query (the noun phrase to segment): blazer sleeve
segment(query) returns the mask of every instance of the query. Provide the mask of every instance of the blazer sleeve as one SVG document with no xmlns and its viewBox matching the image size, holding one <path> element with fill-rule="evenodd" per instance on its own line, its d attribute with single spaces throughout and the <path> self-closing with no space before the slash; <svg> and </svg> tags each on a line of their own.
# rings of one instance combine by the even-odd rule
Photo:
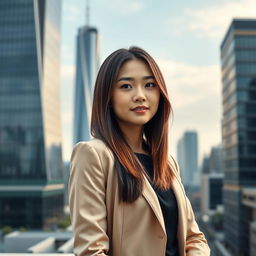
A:
<svg viewBox="0 0 256 256">
<path fill-rule="evenodd" d="M 185 250 L 186 252 L 186 256 L 210 256 L 210 249 L 204 235 L 199 229 L 198 225 L 195 219 L 194 213 L 190 202 L 186 195 L 187 213 L 187 228 L 186 241 Z M 175 159 L 172 157 L 174 163 L 178 174 L 178 178 L 179 178 L 181 182 L 180 174 L 180 171 L 179 166 Z M 185 192 L 184 188 L 183 189 Z"/>
<path fill-rule="evenodd" d="M 105 177 L 99 156 L 94 148 L 93 148 L 85 142 L 79 142 L 74 148 L 71 157 L 69 187 L 69 198 L 70 214 L 74 238 L 74 253 L 78 256 L 106 256 L 109 249 L 109 239 L 106 232 L 107 228 L 105 194 Z"/>
</svg>

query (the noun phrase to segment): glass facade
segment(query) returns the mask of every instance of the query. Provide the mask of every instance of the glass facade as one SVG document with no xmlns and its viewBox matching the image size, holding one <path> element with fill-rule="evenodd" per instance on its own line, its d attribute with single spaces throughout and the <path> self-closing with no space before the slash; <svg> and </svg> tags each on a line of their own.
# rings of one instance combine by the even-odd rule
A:
<svg viewBox="0 0 256 256">
<path fill-rule="evenodd" d="M 22 195 L 14 194 L 10 198 L 10 194 L 0 200 L 0 205 L 1 209 L 0 213 L 0 217 L 2 221 L 2 225 L 9 225 L 12 227 L 23 227 L 36 229 L 40 229 L 44 227 L 49 227 L 54 224 L 58 222 L 58 217 L 62 215 L 62 209 L 58 204 L 64 199 L 61 190 L 60 193 L 52 196 L 46 196 L 40 193 L 32 193 L 35 195 Z"/>
<path fill-rule="evenodd" d="M 245 186 L 256 186 L 256 20 L 246 20 L 234 19 L 221 45 L 221 51 L 223 95 L 223 108 L 222 135 L 224 159 L 224 170 L 225 174 L 224 183 L 224 197 L 225 217 L 224 226 L 226 243 L 228 244 L 234 255 L 249 255 L 249 230 L 247 218 L 248 212 L 241 202 L 241 189 Z"/>
<path fill-rule="evenodd" d="M 198 172 L 198 147 L 197 132 L 193 131 L 186 131 L 183 135 L 183 136 L 179 141 L 177 147 L 177 158 L 180 168 L 181 176 L 183 183 L 185 186 L 185 188 L 189 188 L 198 186 L 199 180 L 199 179 L 196 175 Z"/>
<path fill-rule="evenodd" d="M 44 144 L 42 114 L 40 92 L 40 85 L 38 73 L 36 39 L 33 1 L 1 1 L 0 4 L 0 103 L 0 171 L 1 182 L 4 179 L 19 179 L 23 178 L 36 179 L 46 179 L 44 159 Z"/>
<path fill-rule="evenodd" d="M 217 206 L 223 204 L 222 190 L 223 182 L 223 177 L 213 177 L 209 176 L 209 192 L 210 190 L 209 197 L 209 209 L 212 210 L 216 210 Z"/>
<path fill-rule="evenodd" d="M 33 205 L 30 201 L 33 193 L 29 185 L 63 184 L 63 171 L 61 141 L 59 85 L 60 69 L 59 70 L 61 6 L 61 1 L 41 0 L 0 0 L 0 7 L 0 134 L 0 219 L 0 225 L 17 225 L 11 220 L 20 219 L 22 226 L 26 225 L 19 216 L 25 209 L 26 204 Z M 18 207 L 17 200 L 12 194 L 14 189 L 18 194 L 20 188 L 20 195 L 27 194 L 20 201 L 24 207 Z M 43 205 L 38 201 L 40 208 L 36 206 L 31 208 L 43 211 Z M 7 209 L 14 214 L 13 219 L 6 211 L 2 209 Z M 59 208 L 63 207 L 63 202 L 59 201 Z M 24 184 L 28 188 L 29 194 L 24 188 Z M 38 200 L 43 200 L 42 196 L 38 195 Z M 45 219 L 42 218 L 41 226 Z M 44 185 L 40 189 L 44 191 Z M 54 192 L 54 186 L 50 189 Z M 55 190 L 58 195 L 59 190 Z"/>
<path fill-rule="evenodd" d="M 96 29 L 88 26 L 84 26 L 79 29 L 77 37 L 77 44 L 76 67 L 76 83 L 75 88 L 74 111 L 73 140 L 74 145 L 75 144 L 80 141 L 86 141 L 90 139 L 90 129 L 91 109 L 94 86 L 95 81 L 96 77 L 99 67 L 99 60 L 98 37 L 98 33 Z"/>
</svg>

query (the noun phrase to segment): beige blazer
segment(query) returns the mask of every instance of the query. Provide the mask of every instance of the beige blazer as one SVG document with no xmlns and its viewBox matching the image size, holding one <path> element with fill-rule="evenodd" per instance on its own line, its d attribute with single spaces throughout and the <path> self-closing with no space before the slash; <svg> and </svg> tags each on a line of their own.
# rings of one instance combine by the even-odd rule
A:
<svg viewBox="0 0 256 256">
<path fill-rule="evenodd" d="M 71 170 L 69 184 L 69 198 L 70 212 L 74 237 L 74 254 L 81 256 L 103 256 L 107 255 L 112 256 L 165 256 L 166 245 L 167 239 L 163 216 L 158 199 L 154 191 L 149 182 L 145 179 L 142 195 L 134 202 L 130 204 L 124 203 L 119 201 L 117 174 L 114 168 L 114 158 L 112 152 L 101 140 L 95 139 L 88 142 L 80 142 L 74 147 L 71 158 Z M 179 211 L 178 220 L 178 239 L 180 256 L 207 256 L 211 254 L 203 233 L 199 231 L 190 203 L 187 198 L 178 173 L 178 167 L 175 161 L 170 159 L 175 167 L 177 172 L 173 183 L 173 190 L 177 200 Z"/>
</svg>

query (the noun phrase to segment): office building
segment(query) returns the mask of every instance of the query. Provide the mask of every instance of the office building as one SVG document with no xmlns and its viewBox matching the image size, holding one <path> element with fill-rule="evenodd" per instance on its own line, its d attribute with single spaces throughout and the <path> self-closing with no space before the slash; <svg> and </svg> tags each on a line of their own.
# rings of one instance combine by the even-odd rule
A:
<svg viewBox="0 0 256 256">
<path fill-rule="evenodd" d="M 243 255 L 254 256 L 256 251 L 256 188 L 242 188 L 241 195 L 243 208 L 244 207 L 248 209 L 246 210 L 250 212 L 249 225 L 249 238 L 247 251 L 248 252 L 240 254 Z M 226 241 L 222 238 L 216 240 L 212 251 L 214 251 L 214 255 L 219 256 L 231 256 L 235 255 L 230 249 L 225 246 L 227 244 Z"/>
<path fill-rule="evenodd" d="M 34 228 L 47 228 L 53 225 L 63 212 L 63 198 L 64 192 L 61 135 L 59 87 L 60 70 L 59 66 L 60 48 L 61 1 L 41 0 L 0 0 L 0 7 L 0 164 L 0 227 L 4 226 Z"/>
<path fill-rule="evenodd" d="M 177 160 L 179 164 L 180 168 L 181 176 L 183 183 L 184 184 L 186 188 L 190 188 L 195 187 L 199 185 L 198 164 L 198 151 L 197 132 L 193 131 L 186 131 L 178 142 L 177 149 Z"/>
<path fill-rule="evenodd" d="M 224 178 L 223 172 L 222 161 L 223 163 L 222 156 L 222 146 L 217 146 L 213 147 L 212 146 L 209 156 L 205 156 L 203 160 L 202 169 L 200 192 L 201 192 L 201 211 L 203 214 L 210 215 L 214 214 L 219 206 L 223 207 L 222 206 L 223 202 L 222 190 L 223 186 L 223 176 Z"/>
<path fill-rule="evenodd" d="M 249 213 L 250 211 L 249 236 L 249 255 L 251 256 L 255 255 L 256 249 L 256 189 L 255 187 L 253 188 L 243 188 L 242 191 L 242 202 L 244 206 L 244 207 L 248 208 Z"/>
<path fill-rule="evenodd" d="M 76 40 L 76 73 L 75 88 L 74 111 L 73 134 L 73 145 L 80 141 L 86 141 L 91 138 L 90 133 L 91 107 L 92 107 L 93 93 L 96 77 L 99 67 L 99 42 L 97 29 L 93 27 L 89 26 L 89 7 L 87 7 L 87 24 L 78 29 L 78 34 Z"/>
<path fill-rule="evenodd" d="M 223 191 L 224 211 L 224 225 L 225 245 L 232 255 L 249 255 L 250 231 L 250 224 L 252 220 L 252 209 L 245 207 L 242 203 L 242 191 L 256 186 L 256 19 L 234 19 L 229 27 L 221 45 L 222 81 L 223 108 L 222 129 L 223 152 L 224 158 L 224 187 Z"/>
<path fill-rule="evenodd" d="M 223 173 L 223 164 L 222 147 L 220 146 L 214 146 L 216 147 L 212 147 L 211 150 L 209 157 L 209 172 L 212 173 Z"/>
<path fill-rule="evenodd" d="M 207 155 L 205 155 L 203 159 L 202 165 L 201 168 L 201 174 L 207 174 L 210 172 L 209 168 L 210 170 L 209 165 L 209 156 Z"/>
<path fill-rule="evenodd" d="M 65 162 L 64 163 L 64 181 L 65 187 L 64 202 L 65 206 L 68 206 L 68 185 L 70 174 L 70 163 L 71 162 L 67 161 Z"/>
<path fill-rule="evenodd" d="M 208 174 L 203 174 L 201 177 L 201 211 L 203 214 L 210 215 L 214 213 L 217 209 L 217 207 L 222 205 L 222 201 L 223 199 L 222 194 L 223 178 L 223 174 L 219 173 L 212 173 Z"/>
</svg>

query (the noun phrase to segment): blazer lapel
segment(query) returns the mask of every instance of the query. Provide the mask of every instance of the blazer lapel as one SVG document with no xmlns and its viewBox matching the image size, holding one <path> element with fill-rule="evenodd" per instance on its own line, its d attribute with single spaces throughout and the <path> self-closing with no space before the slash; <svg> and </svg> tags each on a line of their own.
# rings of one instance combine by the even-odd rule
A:
<svg viewBox="0 0 256 256">
<path fill-rule="evenodd" d="M 186 236 L 185 231 L 186 227 L 184 226 L 186 219 L 183 217 L 186 217 L 186 213 L 184 211 L 184 206 L 185 208 L 187 207 L 186 202 L 186 197 L 185 192 L 183 189 L 181 182 L 178 177 L 175 176 L 172 183 L 172 188 L 175 195 L 178 207 L 178 240 L 180 255 L 183 255 L 184 253 L 185 248 L 184 241 L 186 241 Z"/>
<path fill-rule="evenodd" d="M 187 207 L 186 202 L 186 197 L 185 192 L 183 189 L 181 182 L 177 176 L 175 175 L 173 180 L 172 187 L 174 193 L 177 201 L 178 207 L 178 235 L 177 233 L 178 239 L 179 249 L 180 255 L 184 255 L 185 247 L 184 241 L 186 241 L 186 236 L 185 232 L 186 228 L 185 225 L 186 219 L 186 215 L 185 208 Z M 146 176 L 144 180 L 145 180 L 143 189 L 142 194 L 152 209 L 158 220 L 165 234 L 166 234 L 165 226 L 161 208 L 156 194 L 155 193 L 151 185 L 147 179 Z"/>
<path fill-rule="evenodd" d="M 144 182 L 145 180 L 143 189 L 142 194 L 147 201 L 150 206 L 155 214 L 165 234 L 166 234 L 165 226 L 161 208 L 156 194 L 153 189 L 151 185 L 145 176 L 144 180 Z"/>
</svg>

